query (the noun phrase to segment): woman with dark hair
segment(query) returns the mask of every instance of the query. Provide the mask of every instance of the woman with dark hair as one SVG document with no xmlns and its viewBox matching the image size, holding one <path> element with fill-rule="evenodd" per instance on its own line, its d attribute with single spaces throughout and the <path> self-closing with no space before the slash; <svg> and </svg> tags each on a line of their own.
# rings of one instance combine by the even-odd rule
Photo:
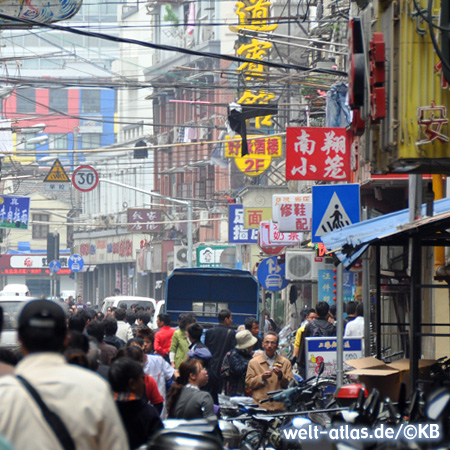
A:
<svg viewBox="0 0 450 450">
<path fill-rule="evenodd" d="M 114 361 L 110 367 L 109 374 L 109 380 L 114 394 L 114 398 L 127 433 L 129 445 L 131 449 L 135 449 L 146 443 L 151 438 L 154 433 L 163 428 L 163 425 L 155 408 L 143 400 L 145 386 L 144 375 L 142 367 L 138 362 L 126 357 L 122 357 Z"/>
<path fill-rule="evenodd" d="M 208 392 L 201 391 L 200 388 L 206 384 L 208 380 L 208 375 L 201 362 L 196 359 L 191 359 L 180 364 L 179 370 L 180 375 L 173 384 L 167 396 L 167 409 L 169 418 L 192 419 L 204 418 L 210 421 L 217 422 L 217 417 L 214 412 L 213 400 L 211 396 Z"/>
<path fill-rule="evenodd" d="M 145 380 L 145 389 L 144 396 L 145 400 L 155 407 L 160 415 L 163 407 L 164 399 L 161 395 L 158 389 L 156 381 L 150 375 L 144 374 Z M 118 353 L 115 359 L 116 360 L 123 357 L 127 357 L 139 363 L 143 368 L 146 361 L 145 355 L 143 351 L 140 347 L 136 346 L 129 346 L 121 349 Z"/>
<path fill-rule="evenodd" d="M 173 334 L 169 354 L 170 362 L 173 368 L 179 369 L 181 363 L 186 360 L 189 349 L 190 344 L 186 334 L 187 327 L 197 321 L 194 315 L 190 313 L 184 313 L 180 315 L 178 321 L 179 327 Z"/>
</svg>

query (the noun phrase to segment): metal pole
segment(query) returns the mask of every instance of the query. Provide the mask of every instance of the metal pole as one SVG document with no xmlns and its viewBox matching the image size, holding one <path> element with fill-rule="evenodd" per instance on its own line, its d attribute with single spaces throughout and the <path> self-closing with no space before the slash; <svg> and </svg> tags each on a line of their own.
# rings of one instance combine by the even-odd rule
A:
<svg viewBox="0 0 450 450">
<path fill-rule="evenodd" d="M 380 245 L 375 244 L 376 254 L 376 302 L 375 306 L 376 312 L 375 316 L 376 318 L 376 338 L 377 358 L 381 359 L 382 342 L 381 341 L 381 287 L 381 252 Z"/>
<path fill-rule="evenodd" d="M 422 301 L 421 289 L 422 275 L 422 250 L 419 238 L 413 236 L 410 240 L 409 247 L 411 266 L 411 284 L 410 307 L 410 375 L 410 392 L 415 392 L 417 382 L 419 375 L 418 367 L 422 352 L 421 329 Z"/>
<path fill-rule="evenodd" d="M 370 292 L 370 274 L 369 257 L 369 253 L 367 249 L 362 258 L 362 296 L 363 300 L 364 320 L 364 335 L 363 339 L 364 347 L 364 356 L 366 357 L 370 356 L 371 351 L 370 340 L 370 320 L 371 316 L 370 311 L 371 307 Z M 368 220 L 367 208 L 363 208 L 363 221 Z"/>
<path fill-rule="evenodd" d="M 184 200 L 177 199 L 170 197 L 157 193 L 138 188 L 137 187 L 111 180 L 102 178 L 99 178 L 99 181 L 115 185 L 121 187 L 136 191 L 150 196 L 154 196 L 160 198 L 179 204 L 183 205 L 187 207 L 188 225 L 187 230 L 188 252 L 188 267 L 191 268 L 192 267 L 193 257 L 192 253 L 193 249 L 193 243 L 192 220 L 192 202 Z"/>
<path fill-rule="evenodd" d="M 193 256 L 192 258 L 193 248 L 193 240 L 192 219 L 192 202 L 188 200 L 187 205 L 187 216 L 188 220 L 187 229 L 188 258 L 188 268 L 192 268 Z"/>
<path fill-rule="evenodd" d="M 336 372 L 337 376 L 337 388 L 341 387 L 343 383 L 343 331 L 343 311 L 343 268 L 342 264 L 338 264 L 336 273 L 337 279 L 337 298 L 336 309 L 337 321 L 336 325 L 337 343 L 337 368 Z"/>
</svg>

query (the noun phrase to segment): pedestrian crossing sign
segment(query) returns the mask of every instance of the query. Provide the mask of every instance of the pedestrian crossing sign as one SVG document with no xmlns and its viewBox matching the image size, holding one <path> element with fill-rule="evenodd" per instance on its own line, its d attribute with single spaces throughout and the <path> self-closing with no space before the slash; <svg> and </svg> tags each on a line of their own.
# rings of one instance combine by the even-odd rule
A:
<svg viewBox="0 0 450 450">
<path fill-rule="evenodd" d="M 312 191 L 312 243 L 321 243 L 321 236 L 344 227 L 360 221 L 360 197 L 359 184 L 348 184 L 344 185 L 331 185 L 313 186 Z"/>
<path fill-rule="evenodd" d="M 52 183 L 71 182 L 61 163 L 58 158 L 53 163 L 52 167 L 48 173 L 43 181 Z"/>
</svg>

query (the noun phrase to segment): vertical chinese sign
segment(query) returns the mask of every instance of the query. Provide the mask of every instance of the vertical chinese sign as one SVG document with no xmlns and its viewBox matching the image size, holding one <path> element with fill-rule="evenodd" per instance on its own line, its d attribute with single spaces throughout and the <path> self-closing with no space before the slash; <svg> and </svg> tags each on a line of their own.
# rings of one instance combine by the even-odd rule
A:
<svg viewBox="0 0 450 450">
<path fill-rule="evenodd" d="M 292 127 L 288 127 L 286 134 L 286 180 L 293 180 L 342 181 L 350 181 L 350 141 L 345 128 L 314 128 L 308 127 L 304 128 Z"/>
<path fill-rule="evenodd" d="M 244 31 L 251 32 L 254 37 L 239 40 L 240 45 L 236 52 L 240 57 L 253 60 L 255 62 L 243 62 L 237 69 L 238 76 L 242 77 L 250 87 L 244 90 L 237 101 L 238 104 L 255 106 L 268 105 L 275 98 L 275 94 L 267 89 L 268 66 L 257 62 L 267 60 L 273 43 L 257 39 L 257 32 L 267 33 L 275 30 L 279 26 L 275 23 L 269 23 L 271 2 L 267 0 L 241 0 L 236 3 L 236 12 L 238 19 L 238 24 L 229 27 L 231 31 L 236 32 Z M 231 141 L 226 143 L 225 150 L 225 157 L 234 158 L 238 168 L 248 176 L 259 176 L 270 167 L 272 157 L 282 157 L 282 142 L 281 137 L 249 137 L 248 144 L 248 155 L 242 156 L 241 141 Z M 273 126 L 272 115 L 254 117 L 254 126 L 257 130 L 270 128 Z"/>
</svg>

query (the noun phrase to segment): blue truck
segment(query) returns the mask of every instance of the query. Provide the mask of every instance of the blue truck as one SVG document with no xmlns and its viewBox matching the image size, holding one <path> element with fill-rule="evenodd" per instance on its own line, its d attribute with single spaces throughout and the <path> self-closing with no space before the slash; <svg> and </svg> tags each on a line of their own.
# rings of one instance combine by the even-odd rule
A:
<svg viewBox="0 0 450 450">
<path fill-rule="evenodd" d="M 220 268 L 180 268 L 173 271 L 166 281 L 165 310 L 171 317 L 172 323 L 176 323 L 180 314 L 188 312 L 194 313 L 200 323 L 207 327 L 218 323 L 217 316 L 219 311 L 223 309 L 229 309 L 232 313 L 234 325 L 242 325 L 247 317 L 258 317 L 259 288 L 257 280 L 248 271 Z"/>
</svg>

